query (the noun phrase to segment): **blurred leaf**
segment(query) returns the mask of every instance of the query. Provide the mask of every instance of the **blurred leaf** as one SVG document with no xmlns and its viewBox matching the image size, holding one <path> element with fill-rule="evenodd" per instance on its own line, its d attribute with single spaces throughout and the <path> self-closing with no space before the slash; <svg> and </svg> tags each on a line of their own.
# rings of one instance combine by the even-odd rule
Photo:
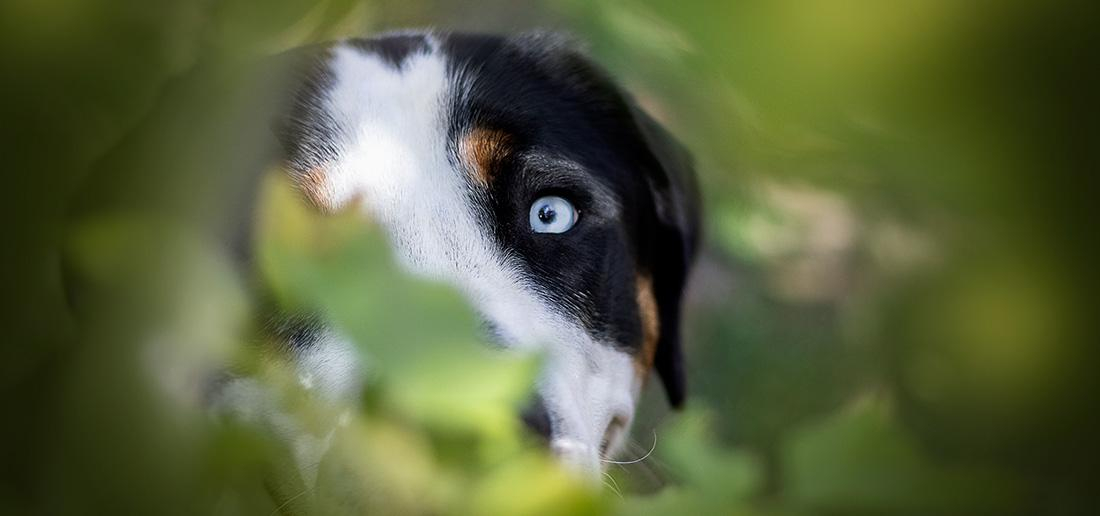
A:
<svg viewBox="0 0 1100 516">
<path fill-rule="evenodd" d="M 656 447 L 655 459 L 663 462 L 677 479 L 677 485 L 668 487 L 656 495 L 647 497 L 630 497 L 621 507 L 621 514 L 663 514 L 676 513 L 699 514 L 756 514 L 751 508 L 751 497 L 758 493 L 763 479 L 759 463 L 747 453 L 720 446 L 712 434 L 711 414 L 699 411 L 684 412 L 666 431 L 660 432 Z"/>
<path fill-rule="evenodd" d="M 1026 495 L 1018 480 L 988 468 L 943 464 L 928 456 L 895 420 L 883 404 L 865 400 L 846 411 L 832 416 L 817 425 L 804 427 L 793 436 L 783 456 L 783 469 L 787 477 L 785 495 L 793 506 L 812 510 L 853 514 L 929 514 L 961 511 L 970 514 L 1007 514 L 1019 509 Z"/>
<path fill-rule="evenodd" d="M 508 461 L 493 468 L 475 484 L 475 489 L 467 495 L 468 507 L 464 504 L 453 514 L 496 515 L 504 514 L 529 516 L 562 514 L 581 515 L 606 514 L 610 505 L 609 500 L 579 477 L 569 473 L 545 454 L 526 453 L 517 456 Z"/>
</svg>

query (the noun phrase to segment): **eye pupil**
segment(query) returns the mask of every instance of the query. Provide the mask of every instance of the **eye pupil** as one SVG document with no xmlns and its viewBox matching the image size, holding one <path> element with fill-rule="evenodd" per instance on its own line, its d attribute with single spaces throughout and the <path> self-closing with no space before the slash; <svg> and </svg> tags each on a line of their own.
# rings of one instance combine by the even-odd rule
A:
<svg viewBox="0 0 1100 516">
<path fill-rule="evenodd" d="M 548 204 L 541 206 L 538 212 L 538 217 L 540 221 L 546 224 L 552 223 L 556 218 L 556 213 L 552 206 Z"/>
<path fill-rule="evenodd" d="M 529 221 L 531 230 L 538 233 L 560 234 L 570 230 L 575 224 L 578 218 L 578 212 L 569 200 L 558 196 L 548 195 L 538 199 L 529 206 Z"/>
</svg>

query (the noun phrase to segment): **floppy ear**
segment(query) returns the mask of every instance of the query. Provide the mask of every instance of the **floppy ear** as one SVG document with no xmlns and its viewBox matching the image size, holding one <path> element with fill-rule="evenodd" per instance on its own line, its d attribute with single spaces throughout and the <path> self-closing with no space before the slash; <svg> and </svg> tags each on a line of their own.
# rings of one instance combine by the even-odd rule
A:
<svg viewBox="0 0 1100 516">
<path fill-rule="evenodd" d="M 646 176 L 655 206 L 657 225 L 653 245 L 652 271 L 654 292 L 660 325 L 660 334 L 654 356 L 654 366 L 664 385 L 670 404 L 679 409 L 685 398 L 686 382 L 681 345 L 681 308 L 682 294 L 698 247 L 700 208 L 692 158 L 686 148 L 652 118 L 636 106 L 631 106 L 632 112 L 639 130 L 656 165 Z"/>
</svg>

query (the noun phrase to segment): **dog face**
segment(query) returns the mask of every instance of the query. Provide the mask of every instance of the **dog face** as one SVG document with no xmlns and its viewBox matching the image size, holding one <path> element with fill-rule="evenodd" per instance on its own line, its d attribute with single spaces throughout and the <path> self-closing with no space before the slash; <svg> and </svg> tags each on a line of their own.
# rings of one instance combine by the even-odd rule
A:
<svg viewBox="0 0 1100 516">
<path fill-rule="evenodd" d="M 537 399 L 524 418 L 566 462 L 594 472 L 618 448 L 632 420 L 640 390 L 651 368 L 659 373 L 673 406 L 682 403 L 684 384 L 679 345 L 680 295 L 695 247 L 697 218 L 689 161 L 685 153 L 586 59 L 553 36 L 533 35 L 510 38 L 455 34 L 404 33 L 306 50 L 304 79 L 286 116 L 277 125 L 287 169 L 306 198 L 322 210 L 338 210 L 354 204 L 385 230 L 400 264 L 413 274 L 453 285 L 471 301 L 495 342 L 508 348 L 539 350 L 548 359 L 537 386 Z"/>
</svg>

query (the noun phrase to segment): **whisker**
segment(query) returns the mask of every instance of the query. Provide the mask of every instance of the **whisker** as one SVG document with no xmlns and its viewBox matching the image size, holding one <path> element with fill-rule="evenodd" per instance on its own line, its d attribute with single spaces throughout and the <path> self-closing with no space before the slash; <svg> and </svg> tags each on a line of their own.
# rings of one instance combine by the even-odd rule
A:
<svg viewBox="0 0 1100 516">
<path fill-rule="evenodd" d="M 651 448 L 640 458 L 628 461 L 618 461 L 607 459 L 600 459 L 605 463 L 623 465 L 635 464 L 643 461 L 651 455 L 655 449 L 657 444 L 657 434 L 655 428 L 653 431 L 653 442 Z"/>
<path fill-rule="evenodd" d="M 279 513 L 291 503 L 309 492 L 311 488 L 307 487 L 299 493 L 291 497 L 286 500 L 272 511 L 269 516 L 272 516 Z"/>
<path fill-rule="evenodd" d="M 620 499 L 624 498 L 618 485 L 613 476 L 606 472 L 602 472 L 603 476 L 609 481 L 604 481 L 604 485 L 611 489 Z"/>
</svg>

